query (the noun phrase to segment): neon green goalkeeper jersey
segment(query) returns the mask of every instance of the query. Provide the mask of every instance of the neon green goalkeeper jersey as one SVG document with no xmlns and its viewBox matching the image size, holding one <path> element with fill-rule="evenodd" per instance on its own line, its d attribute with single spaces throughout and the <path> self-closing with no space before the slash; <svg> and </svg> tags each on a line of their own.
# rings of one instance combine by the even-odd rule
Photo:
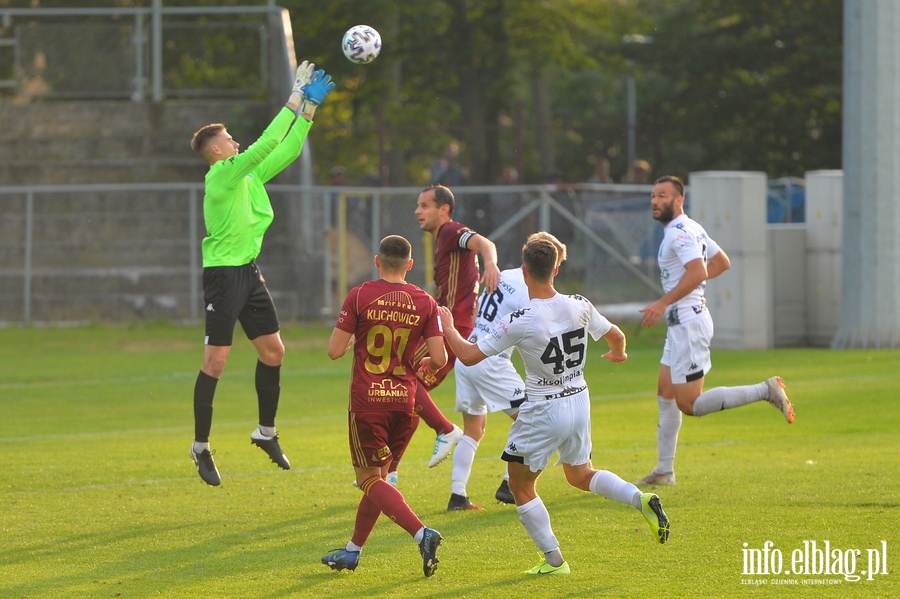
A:
<svg viewBox="0 0 900 599">
<path fill-rule="evenodd" d="M 256 259 L 261 249 L 264 235 L 274 218 L 274 213 L 264 185 L 298 157 L 312 124 L 304 118 L 296 118 L 293 111 L 285 107 L 277 115 L 259 138 L 243 152 L 211 165 L 205 179 L 205 191 L 203 207 L 207 235 L 202 242 L 203 266 L 242 266 Z"/>
</svg>

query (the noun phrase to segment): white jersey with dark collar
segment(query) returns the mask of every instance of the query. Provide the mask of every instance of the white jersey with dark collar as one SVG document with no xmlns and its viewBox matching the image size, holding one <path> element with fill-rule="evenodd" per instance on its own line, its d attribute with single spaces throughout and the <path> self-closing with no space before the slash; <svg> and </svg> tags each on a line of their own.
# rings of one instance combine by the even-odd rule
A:
<svg viewBox="0 0 900 599">
<path fill-rule="evenodd" d="M 596 341 L 611 329 L 611 323 L 597 311 L 590 301 L 580 295 L 563 295 L 558 293 L 550 299 L 531 299 L 525 308 L 514 311 L 495 323 L 489 334 L 480 337 L 477 342 L 479 349 L 487 356 L 495 355 L 515 346 L 522 357 L 526 372 L 526 394 L 530 397 L 543 397 L 569 393 L 572 389 L 585 388 L 584 369 L 589 335 Z"/>
<path fill-rule="evenodd" d="M 706 264 L 710 258 L 719 253 L 720 249 L 716 242 L 710 238 L 702 226 L 685 214 L 681 214 L 666 225 L 664 229 L 664 236 L 659 249 L 658 262 L 663 290 L 667 293 L 676 287 L 685 273 L 685 264 L 699 258 Z M 667 309 L 666 318 L 669 325 L 688 322 L 706 309 L 705 295 L 705 281 Z"/>
</svg>

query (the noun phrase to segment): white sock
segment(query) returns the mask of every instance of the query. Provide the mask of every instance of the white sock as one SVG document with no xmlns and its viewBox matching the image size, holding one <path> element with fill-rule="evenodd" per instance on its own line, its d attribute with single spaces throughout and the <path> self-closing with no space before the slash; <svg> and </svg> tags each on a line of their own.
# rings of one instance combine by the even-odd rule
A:
<svg viewBox="0 0 900 599">
<path fill-rule="evenodd" d="M 618 502 L 634 506 L 640 509 L 640 490 L 633 484 L 624 480 L 617 475 L 609 471 L 603 470 L 599 470 L 593 476 L 590 483 L 590 489 L 593 493 Z M 637 497 L 637 505 L 635 505 L 635 497 Z"/>
<path fill-rule="evenodd" d="M 361 552 L 362 548 L 362 547 L 355 544 L 351 541 L 349 541 L 345 547 L 346 552 L 347 551 L 354 552 Z"/>
<path fill-rule="evenodd" d="M 565 561 L 563 557 L 559 548 L 557 548 L 548 552 L 544 552 L 544 556 L 547 563 L 554 567 L 558 567 L 562 565 Z"/>
<path fill-rule="evenodd" d="M 506 466 L 504 475 L 504 479 L 508 484 L 509 478 L 509 476 L 508 461 Z"/>
<path fill-rule="evenodd" d="M 545 554 L 559 549 L 559 544 L 551 528 L 549 513 L 540 497 L 536 498 L 523 505 L 516 507 L 520 520 L 540 551 Z"/>
<path fill-rule="evenodd" d="M 466 492 L 466 488 L 471 472 L 475 456 L 479 443 L 469 436 L 463 435 L 460 439 L 454 451 L 452 459 L 453 463 L 451 478 L 451 492 L 458 495 L 467 496 Z"/>
<path fill-rule="evenodd" d="M 261 434 L 267 437 L 271 438 L 276 435 L 276 431 L 275 427 L 270 427 L 258 425 L 258 429 Z"/>
<path fill-rule="evenodd" d="M 734 387 L 718 387 L 705 392 L 698 396 L 693 405 L 694 416 L 702 416 L 717 411 L 735 408 L 768 398 L 768 385 L 764 382 L 759 384 Z"/>
<path fill-rule="evenodd" d="M 414 542 L 415 540 L 416 544 L 420 544 L 424 536 L 425 527 L 423 526 L 415 533 L 414 538 Z"/>
<path fill-rule="evenodd" d="M 196 442 L 196 440 L 193 444 L 193 451 L 197 454 L 201 453 L 205 450 L 210 450 L 210 446 L 209 442 Z"/>
<path fill-rule="evenodd" d="M 661 474 L 674 473 L 674 460 L 676 451 L 678 436 L 682 422 L 682 412 L 678 407 L 676 401 L 663 398 L 662 396 L 658 396 L 659 414 L 658 439 L 658 462 L 654 472 Z"/>
</svg>

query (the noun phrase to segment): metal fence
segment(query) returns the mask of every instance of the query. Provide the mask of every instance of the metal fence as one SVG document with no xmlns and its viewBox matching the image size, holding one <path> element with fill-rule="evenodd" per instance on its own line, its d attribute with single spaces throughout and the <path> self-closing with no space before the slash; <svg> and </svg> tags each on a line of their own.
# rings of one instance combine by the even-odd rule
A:
<svg viewBox="0 0 900 599">
<path fill-rule="evenodd" d="M 69 99 L 123 98 L 135 101 L 201 97 L 265 97 L 270 91 L 270 75 L 283 73 L 285 47 L 294 55 L 287 11 L 278 7 L 270 0 L 264 5 L 228 7 L 164 7 L 160 1 L 147 7 L 78 8 L 0 8 L 0 89 L 20 98 Z M 235 40 L 240 40 L 241 53 L 225 52 Z"/>
<path fill-rule="evenodd" d="M 203 317 L 200 242 L 205 233 L 202 218 L 202 184 L 127 184 L 103 185 L 0 187 L 0 323 L 153 320 L 195 321 Z M 654 256 L 662 228 L 648 215 L 648 186 L 587 184 L 572 186 L 463 187 L 454 189 L 459 207 L 455 217 L 496 242 L 502 267 L 518 266 L 520 249 L 526 235 L 537 230 L 549 230 L 569 246 L 569 257 L 556 283 L 561 291 L 582 293 L 598 304 L 648 302 L 660 294 Z M 413 212 L 420 188 L 369 188 L 268 185 L 277 218 L 267 234 L 259 262 L 284 320 L 331 319 L 349 287 L 376 275 L 372 258 L 383 235 L 401 233 L 413 243 L 415 265 L 408 280 L 430 289 L 431 241 L 419 228 Z"/>
</svg>

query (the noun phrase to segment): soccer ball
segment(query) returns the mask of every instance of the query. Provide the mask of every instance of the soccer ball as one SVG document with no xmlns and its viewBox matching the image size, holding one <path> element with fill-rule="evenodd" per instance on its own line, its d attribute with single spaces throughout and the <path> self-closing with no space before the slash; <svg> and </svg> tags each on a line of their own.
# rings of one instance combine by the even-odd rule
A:
<svg viewBox="0 0 900 599">
<path fill-rule="evenodd" d="M 342 42 L 342 49 L 345 56 L 352 62 L 359 64 L 366 64 L 372 62 L 380 53 L 382 44 L 380 34 L 372 27 L 365 25 L 358 25 L 350 28 L 344 35 Z"/>
</svg>

